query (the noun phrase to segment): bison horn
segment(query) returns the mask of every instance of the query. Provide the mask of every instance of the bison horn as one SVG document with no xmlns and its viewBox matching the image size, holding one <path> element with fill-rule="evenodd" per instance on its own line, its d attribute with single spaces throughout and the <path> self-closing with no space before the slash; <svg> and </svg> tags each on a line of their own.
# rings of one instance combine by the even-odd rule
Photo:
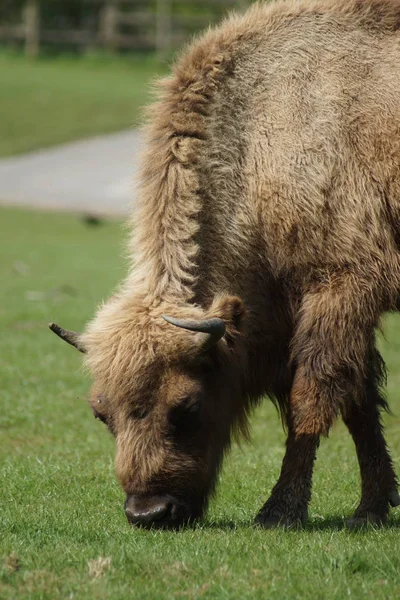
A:
<svg viewBox="0 0 400 600">
<path fill-rule="evenodd" d="M 80 352 L 85 353 L 86 351 L 82 344 L 80 340 L 80 334 L 72 331 L 66 330 L 60 327 L 54 323 L 50 323 L 49 328 L 59 337 L 65 341 L 79 350 Z"/>
<path fill-rule="evenodd" d="M 220 318 L 214 318 L 202 320 L 191 320 L 179 319 L 165 315 L 163 315 L 163 319 L 169 323 L 178 327 L 191 331 L 208 334 L 209 337 L 205 346 L 208 349 L 217 343 L 226 333 L 226 326 L 224 320 Z"/>
</svg>

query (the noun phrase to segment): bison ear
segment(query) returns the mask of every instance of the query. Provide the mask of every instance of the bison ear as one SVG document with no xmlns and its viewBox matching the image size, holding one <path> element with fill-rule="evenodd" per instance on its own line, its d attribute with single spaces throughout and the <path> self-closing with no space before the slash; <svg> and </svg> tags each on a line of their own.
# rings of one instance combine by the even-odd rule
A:
<svg viewBox="0 0 400 600">
<path fill-rule="evenodd" d="M 231 338 L 244 330 L 246 317 L 246 310 L 243 302 L 239 297 L 226 295 L 220 296 L 214 299 L 209 311 L 209 317 L 215 317 L 223 319 L 226 325 L 226 337 Z"/>
</svg>

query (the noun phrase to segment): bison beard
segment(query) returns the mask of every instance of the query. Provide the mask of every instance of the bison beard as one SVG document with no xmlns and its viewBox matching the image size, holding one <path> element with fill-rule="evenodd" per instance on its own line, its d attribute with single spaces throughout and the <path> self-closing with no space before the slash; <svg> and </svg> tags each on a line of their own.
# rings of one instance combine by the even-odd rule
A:
<svg viewBox="0 0 400 600">
<path fill-rule="evenodd" d="M 260 526 L 294 526 L 306 522 L 314 462 L 321 435 L 327 435 L 337 417 L 341 415 L 355 443 L 361 474 L 361 502 L 349 523 L 350 527 L 384 523 L 390 507 L 400 504 L 396 478 L 383 434 L 379 411 L 388 408 L 381 391 L 386 372 L 375 343 L 375 330 L 384 311 L 398 310 L 400 285 L 400 76 L 400 4 L 394 0 L 289 0 L 264 6 L 256 5 L 243 16 L 232 17 L 194 43 L 176 64 L 173 75 L 161 84 L 160 102 L 151 108 L 138 204 L 132 238 L 132 269 L 116 294 L 100 310 L 81 336 L 51 324 L 51 330 L 82 352 L 94 379 L 91 402 L 95 416 L 105 422 L 117 440 L 116 471 L 127 496 L 125 511 L 130 523 L 147 527 L 176 527 L 202 515 L 213 491 L 222 459 L 235 433 L 248 435 L 248 413 L 266 394 L 278 405 L 288 433 L 286 453 L 278 482 L 256 518 Z"/>
</svg>

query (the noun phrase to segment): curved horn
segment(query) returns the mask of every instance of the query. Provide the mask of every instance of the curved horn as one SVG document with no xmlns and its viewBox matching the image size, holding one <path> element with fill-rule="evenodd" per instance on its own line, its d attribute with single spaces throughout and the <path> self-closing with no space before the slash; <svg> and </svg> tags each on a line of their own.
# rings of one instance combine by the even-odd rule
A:
<svg viewBox="0 0 400 600">
<path fill-rule="evenodd" d="M 202 320 L 191 320 L 179 319 L 165 315 L 161 317 L 169 323 L 175 326 L 191 331 L 204 333 L 209 335 L 209 339 L 205 347 L 208 349 L 217 343 L 226 333 L 226 326 L 224 320 L 220 318 L 214 318 Z"/>
<path fill-rule="evenodd" d="M 72 331 L 66 330 L 60 327 L 54 323 L 49 323 L 49 328 L 59 337 L 65 341 L 79 350 L 80 352 L 85 353 L 86 351 L 82 345 L 80 341 L 80 334 Z"/>
</svg>

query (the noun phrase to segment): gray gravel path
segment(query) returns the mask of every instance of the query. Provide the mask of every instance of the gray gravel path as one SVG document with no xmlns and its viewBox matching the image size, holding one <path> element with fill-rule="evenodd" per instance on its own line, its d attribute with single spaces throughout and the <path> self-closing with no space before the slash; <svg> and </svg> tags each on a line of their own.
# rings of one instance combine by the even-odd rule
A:
<svg viewBox="0 0 400 600">
<path fill-rule="evenodd" d="M 138 155 L 141 147 L 141 139 L 138 130 L 130 130 L 109 135 L 101 136 L 15 157 L 0 159 L 0 205 L 24 206 L 45 209 L 75 211 L 87 214 L 120 216 L 128 213 L 134 199 L 134 183 L 137 172 Z"/>
</svg>

